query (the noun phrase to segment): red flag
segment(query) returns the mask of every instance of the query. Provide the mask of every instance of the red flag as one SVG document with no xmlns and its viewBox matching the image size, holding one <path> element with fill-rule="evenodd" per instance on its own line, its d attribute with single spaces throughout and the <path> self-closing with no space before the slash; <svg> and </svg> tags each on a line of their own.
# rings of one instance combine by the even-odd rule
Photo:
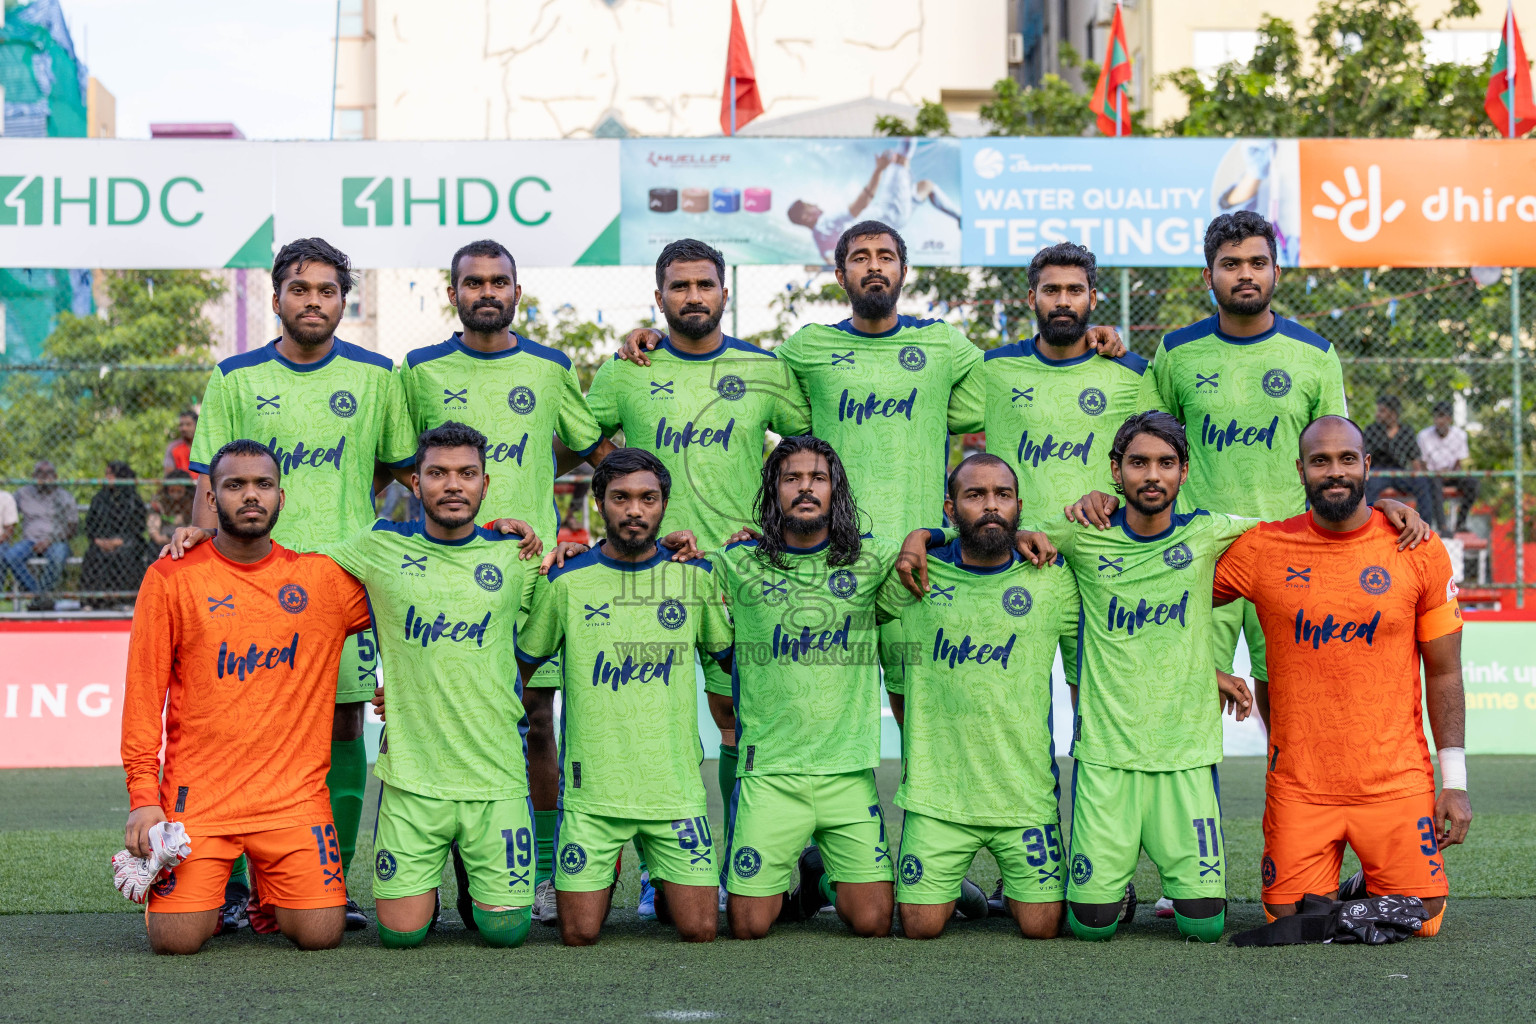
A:
<svg viewBox="0 0 1536 1024">
<path fill-rule="evenodd" d="M 1485 111 L 1503 136 L 1514 137 L 1525 135 L 1536 127 L 1536 102 L 1533 98 L 1531 73 L 1511 5 L 1507 10 L 1500 46 L 1492 68 L 1485 98 Z M 1513 112 L 1513 132 L 1511 132 L 1511 108 Z"/>
<path fill-rule="evenodd" d="M 1096 116 L 1097 126 L 1101 134 L 1109 136 L 1127 136 L 1132 133 L 1128 86 L 1132 78 L 1132 66 L 1121 15 L 1121 6 L 1116 2 L 1110 36 L 1101 72 L 1090 102 L 1091 109 Z"/>
<path fill-rule="evenodd" d="M 732 15 L 720 119 L 723 134 L 731 135 L 763 112 L 763 103 L 757 87 L 755 72 L 736 1 L 732 0 Z M 735 99 L 735 116 L 732 124 L 732 100 L 733 84 Z"/>
</svg>

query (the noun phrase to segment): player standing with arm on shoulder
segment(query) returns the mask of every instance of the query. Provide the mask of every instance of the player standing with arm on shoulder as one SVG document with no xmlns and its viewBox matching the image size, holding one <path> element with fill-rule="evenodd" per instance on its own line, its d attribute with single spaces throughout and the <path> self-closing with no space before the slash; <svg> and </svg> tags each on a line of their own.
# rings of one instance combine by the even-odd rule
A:
<svg viewBox="0 0 1536 1024">
<path fill-rule="evenodd" d="M 1216 567 L 1215 600 L 1221 604 L 1242 597 L 1252 600 L 1266 637 L 1271 677 L 1255 688 L 1270 740 L 1264 821 L 1263 899 L 1270 918 L 1294 914 L 1304 893 L 1336 894 L 1345 843 L 1361 858 L 1366 892 L 1420 897 L 1430 918 L 1418 935 L 1438 934 L 1449 888 L 1443 848 L 1465 841 L 1472 816 L 1466 790 L 1460 613 L 1449 557 L 1437 536 L 1408 551 L 1383 515 L 1364 503 L 1370 463 L 1359 426 L 1342 416 L 1326 416 L 1301 432 L 1297 468 L 1312 509 L 1288 520 L 1264 524 L 1235 541 Z M 1444 778 L 1438 799 L 1422 722 L 1420 661 L 1425 695 Z"/>
<path fill-rule="evenodd" d="M 282 324 L 281 336 L 261 348 L 222 360 L 205 391 L 189 466 L 200 477 L 192 525 L 211 529 L 217 521 L 205 499 L 207 467 L 214 453 L 233 439 L 248 438 L 267 444 L 280 461 L 290 505 L 273 539 L 294 551 L 309 552 L 354 534 L 372 522 L 375 466 L 381 464 L 403 477 L 416 443 L 390 359 L 334 337 L 353 283 L 347 256 L 318 237 L 291 241 L 280 250 L 273 263 L 273 309 Z M 371 698 L 376 680 L 376 638 L 371 630 L 348 642 L 339 670 L 329 785 L 344 871 L 351 868 L 368 768 L 363 738 L 363 703 Z M 348 904 L 348 929 L 364 928 L 367 920 L 355 903 Z M 230 917 L 238 910 L 238 893 L 231 893 Z"/>
<path fill-rule="evenodd" d="M 236 439 L 209 456 L 201 500 L 220 528 L 215 540 L 181 560 L 159 559 L 146 573 L 136 606 L 129 651 L 121 746 L 131 807 L 124 835 L 130 854 L 148 857 L 148 830 L 158 822 L 179 821 L 190 837 L 191 855 L 149 890 L 146 924 L 151 946 L 156 953 L 195 953 L 220 927 L 226 887 L 234 861 L 245 855 L 279 929 L 302 949 L 333 948 L 341 943 L 347 901 L 340 848 L 326 789 L 336 674 L 346 636 L 369 627 L 369 610 L 361 587 L 326 558 L 289 551 L 270 539 L 284 506 L 280 464 L 266 446 Z M 165 741 L 163 773 L 159 755 L 163 724 Z"/>
<path fill-rule="evenodd" d="M 525 682 L 539 664 L 563 647 L 562 783 L 555 884 L 562 941 L 569 945 L 593 945 L 610 908 L 620 853 L 626 842 L 642 838 L 651 875 L 661 882 L 656 897 L 657 917 L 675 924 L 683 942 L 711 942 L 716 934 L 718 869 L 699 765 L 701 760 L 693 661 L 694 652 L 730 663 L 732 633 L 707 560 L 676 562 L 656 541 L 671 489 L 670 474 L 656 457 L 638 448 L 623 448 L 610 455 L 593 475 L 592 487 L 607 529 L 605 541 L 548 572 L 518 640 L 518 656 Z"/>
<path fill-rule="evenodd" d="M 488 239 L 468 243 L 453 254 L 447 295 L 464 328 L 443 342 L 410 351 L 398 371 L 408 409 L 416 431 L 429 430 L 451 420 L 468 424 L 488 435 L 486 461 L 498 480 L 481 509 L 481 523 L 510 518 L 520 534 L 530 530 L 553 547 L 559 527 L 553 496 L 554 479 L 583 460 L 596 467 L 614 446 L 602 438 L 568 356 L 511 331 L 522 295 L 514 258 L 502 244 Z M 559 685 L 558 665 L 552 664 L 533 678 L 523 695 L 528 714 L 529 781 L 539 836 L 536 916 L 547 923 L 553 923 L 552 850 L 559 773 L 552 698 Z M 466 893 L 460 888 L 461 914 L 472 925 Z M 559 442 L 551 455 L 551 437 Z"/>
</svg>

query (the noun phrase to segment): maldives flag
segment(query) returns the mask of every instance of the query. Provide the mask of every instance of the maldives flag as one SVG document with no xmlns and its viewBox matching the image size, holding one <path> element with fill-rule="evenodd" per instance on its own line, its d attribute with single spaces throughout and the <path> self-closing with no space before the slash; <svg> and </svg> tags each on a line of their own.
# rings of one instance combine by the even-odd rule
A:
<svg viewBox="0 0 1536 1024">
<path fill-rule="evenodd" d="M 753 64 L 736 2 L 732 0 L 731 25 L 720 119 L 723 134 L 731 135 L 763 112 L 763 105 L 757 86 Z M 735 97 L 735 117 L 732 125 L 732 97 L 733 85 Z"/>
<path fill-rule="evenodd" d="M 1536 128 L 1536 103 L 1533 99 L 1532 78 L 1511 5 L 1507 11 L 1500 47 L 1494 62 L 1485 97 L 1485 111 L 1501 133 L 1510 137 L 1522 136 Z M 1513 133 L 1510 133 L 1511 107 L 1514 115 Z"/>
<path fill-rule="evenodd" d="M 1095 114 L 1099 131 L 1105 136 L 1129 136 L 1132 130 L 1128 87 L 1132 77 L 1132 67 L 1119 2 L 1115 7 L 1109 41 L 1101 72 L 1089 105 Z"/>
</svg>

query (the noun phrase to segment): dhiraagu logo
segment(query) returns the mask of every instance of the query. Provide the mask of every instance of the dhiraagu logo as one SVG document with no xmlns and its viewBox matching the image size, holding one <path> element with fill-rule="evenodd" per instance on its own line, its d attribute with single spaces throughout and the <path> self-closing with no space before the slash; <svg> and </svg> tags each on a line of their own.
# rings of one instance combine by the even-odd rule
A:
<svg viewBox="0 0 1536 1024">
<path fill-rule="evenodd" d="M 87 226 L 133 226 L 156 218 L 173 227 L 192 227 L 204 218 L 200 197 L 205 187 L 194 178 L 178 175 L 159 183 L 128 176 L 71 178 L 24 175 L 0 175 L 0 226 L 42 226 L 47 218 L 50 225 Z"/>
<path fill-rule="evenodd" d="M 1323 220 L 1336 220 L 1340 232 L 1351 242 L 1365 242 L 1375 237 L 1384 223 L 1393 223 L 1404 211 L 1407 205 L 1399 198 L 1383 209 L 1380 165 L 1372 164 L 1367 169 L 1365 186 L 1362 187 L 1358 170 L 1353 166 L 1344 166 L 1342 175 L 1347 193 L 1331 180 L 1323 180 L 1319 186 L 1332 205 L 1318 203 L 1312 207 L 1312 215 Z"/>
<path fill-rule="evenodd" d="M 505 190 L 499 183 L 483 178 L 364 176 L 341 178 L 341 222 L 343 227 L 383 227 L 423 225 L 444 226 L 476 226 L 492 224 L 500 215 L 524 227 L 537 227 L 550 219 L 552 212 L 546 199 L 552 188 L 544 178 L 530 175 L 515 179 Z"/>
</svg>

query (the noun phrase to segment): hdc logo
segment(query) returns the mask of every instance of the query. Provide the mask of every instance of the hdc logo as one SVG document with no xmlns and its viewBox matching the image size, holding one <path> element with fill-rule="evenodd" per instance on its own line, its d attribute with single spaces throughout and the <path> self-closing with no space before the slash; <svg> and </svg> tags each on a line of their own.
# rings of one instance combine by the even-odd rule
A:
<svg viewBox="0 0 1536 1024">
<path fill-rule="evenodd" d="M 395 225 L 397 207 L 404 226 L 412 226 L 416 219 L 423 218 L 422 223 L 447 226 L 451 217 L 459 227 L 491 224 L 503 207 L 503 194 L 494 182 L 481 178 L 456 178 L 450 191 L 448 178 L 423 179 L 400 178 L 398 184 L 393 176 L 371 177 L 346 177 L 341 180 L 341 224 L 346 227 L 389 227 Z M 527 185 L 545 193 L 552 191 L 548 182 L 538 176 L 525 176 L 514 181 L 505 193 L 504 204 L 506 212 L 519 226 L 532 227 L 544 224 L 551 216 L 550 209 L 532 210 L 537 200 L 520 195 Z"/>
<path fill-rule="evenodd" d="M 191 227 L 203 219 L 203 211 L 187 208 L 195 200 L 185 192 L 204 193 L 204 187 L 193 178 L 182 176 L 170 178 L 158 190 L 158 203 L 150 183 L 133 177 L 108 177 L 103 181 L 96 177 L 86 178 L 83 184 L 72 185 L 78 192 L 68 195 L 63 177 L 53 177 L 51 189 L 42 175 L 0 175 L 0 226 L 41 226 L 50 205 L 52 210 L 51 225 L 61 226 L 68 206 L 73 226 L 79 225 L 76 217 L 83 216 L 88 226 L 97 226 L 100 213 L 104 212 L 106 226 L 131 226 L 141 224 L 155 212 L 172 227 Z"/>
</svg>

